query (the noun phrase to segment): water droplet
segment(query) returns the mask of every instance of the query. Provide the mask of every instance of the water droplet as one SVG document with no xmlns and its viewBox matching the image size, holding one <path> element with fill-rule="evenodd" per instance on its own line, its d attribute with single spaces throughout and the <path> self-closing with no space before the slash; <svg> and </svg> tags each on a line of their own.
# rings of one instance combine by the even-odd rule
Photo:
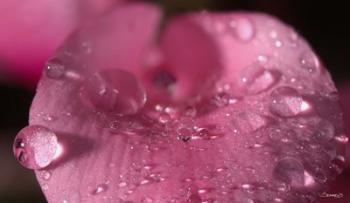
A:
<svg viewBox="0 0 350 203">
<path fill-rule="evenodd" d="M 336 158 L 332 160 L 331 163 L 330 169 L 331 169 L 334 174 L 335 172 L 335 175 L 338 175 L 342 173 L 344 168 L 345 168 L 345 157 L 344 157 L 340 155 L 339 155 L 335 157 Z"/>
<path fill-rule="evenodd" d="M 250 126 L 253 131 L 255 131 L 267 125 L 268 122 L 266 118 L 264 116 L 254 113 L 250 112 L 246 114 L 246 118 L 249 123 Z"/>
<path fill-rule="evenodd" d="M 320 138 L 324 140 L 330 140 L 334 137 L 335 133 L 335 128 L 330 122 L 326 120 L 323 120 L 318 123 L 318 126 L 314 134 L 317 138 Z"/>
<path fill-rule="evenodd" d="M 300 94 L 294 89 L 290 87 L 280 87 L 276 89 L 271 93 L 270 104 L 270 111 L 275 114 L 279 116 L 286 117 L 292 117 L 304 112 L 308 112 L 311 108 L 311 104 L 310 104 L 306 101 L 304 101 Z"/>
<path fill-rule="evenodd" d="M 276 84 L 280 76 L 280 73 L 276 70 L 269 70 L 265 69 L 258 65 L 252 65 L 245 68 L 244 69 L 241 75 L 241 80 L 245 89 L 248 94 L 257 94 L 262 92 L 268 89 L 274 85 L 275 84 Z"/>
<path fill-rule="evenodd" d="M 58 79 L 64 76 L 66 69 L 62 61 L 56 58 L 54 59 L 52 59 L 46 64 L 45 69 L 45 75 L 50 78 L 53 79 Z"/>
<path fill-rule="evenodd" d="M 278 34 L 276 30 L 272 30 L 269 34 L 269 35 L 272 39 L 276 39 L 278 36 Z"/>
<path fill-rule="evenodd" d="M 304 186 L 306 187 L 310 187 L 314 186 L 315 182 L 315 181 L 314 177 L 309 173 L 310 172 L 304 171 Z"/>
<path fill-rule="evenodd" d="M 121 182 L 117 185 L 120 187 L 126 187 L 127 185 L 127 183 L 125 182 Z"/>
<path fill-rule="evenodd" d="M 49 180 L 51 176 L 51 173 L 47 171 L 44 171 L 42 174 L 42 178 L 45 180 Z"/>
<path fill-rule="evenodd" d="M 101 184 L 97 186 L 96 189 L 95 189 L 90 193 L 93 195 L 97 195 L 104 192 L 108 189 L 108 186 L 105 184 Z"/>
<path fill-rule="evenodd" d="M 196 108 L 192 106 L 187 106 L 189 107 L 186 107 L 185 111 L 185 115 L 189 117 L 195 117 L 197 113 L 197 112 Z"/>
<path fill-rule="evenodd" d="M 189 142 L 194 133 L 194 129 L 190 127 L 184 126 L 180 126 L 177 130 L 177 138 L 182 141 L 185 142 Z"/>
<path fill-rule="evenodd" d="M 247 190 L 252 188 L 252 185 L 248 184 L 242 184 L 241 186 L 242 188 Z"/>
<path fill-rule="evenodd" d="M 28 126 L 22 129 L 17 135 L 14 142 L 13 149 L 15 155 L 18 161 L 25 167 L 31 169 L 41 169 L 51 164 L 53 160 L 57 158 L 59 151 L 59 144 L 55 133 L 48 129 L 42 126 L 32 125 L 34 126 Z"/>
<path fill-rule="evenodd" d="M 293 30 L 289 33 L 288 38 L 288 40 L 290 44 L 291 47 L 296 48 L 298 45 L 298 41 L 299 37 L 297 33 Z"/>
<path fill-rule="evenodd" d="M 282 41 L 278 40 L 276 40 L 274 44 L 276 45 L 274 46 L 278 48 L 282 47 L 283 44 Z"/>
<path fill-rule="evenodd" d="M 253 24 L 249 19 L 245 18 L 237 18 L 239 19 L 235 19 L 234 24 L 230 24 L 231 28 L 233 28 L 238 39 L 242 41 L 243 42 L 248 42 L 253 38 L 254 34 L 254 28 Z"/>
<path fill-rule="evenodd" d="M 274 202 L 282 202 L 284 201 L 280 198 L 274 198 Z"/>
<path fill-rule="evenodd" d="M 320 67 L 320 62 L 318 58 L 313 52 L 309 51 L 303 53 L 300 58 L 301 67 L 308 71 L 308 72 L 313 73 L 317 71 Z"/>
<path fill-rule="evenodd" d="M 268 59 L 268 57 L 264 55 L 258 55 L 257 60 L 260 64 L 263 64 L 267 63 Z"/>
<path fill-rule="evenodd" d="M 146 197 L 142 198 L 141 202 L 144 203 L 152 203 L 155 201 L 151 198 L 149 197 Z"/>
<path fill-rule="evenodd" d="M 221 92 L 219 93 L 212 98 L 212 103 L 216 105 L 218 107 L 222 107 L 233 104 L 237 102 L 237 99 L 228 94 L 229 93 L 223 92 Z"/>
<path fill-rule="evenodd" d="M 200 189 L 197 191 L 199 195 L 200 194 L 205 194 L 209 192 L 208 190 L 204 188 L 205 189 Z"/>
<path fill-rule="evenodd" d="M 294 158 L 286 158 L 279 160 L 275 167 L 273 173 L 275 178 L 281 181 L 291 185 L 293 187 L 299 187 L 304 185 L 304 168 L 301 162 L 297 160 Z"/>
<path fill-rule="evenodd" d="M 340 143 L 344 144 L 348 143 L 349 139 L 346 135 L 341 135 L 334 137 L 335 140 Z"/>
<path fill-rule="evenodd" d="M 144 88 L 136 78 L 130 73 L 123 70 L 115 69 L 107 69 L 96 72 L 92 74 L 85 80 L 82 91 L 82 95 L 90 101 L 96 108 L 109 112 L 119 114 L 135 114 L 143 107 L 146 102 L 146 93 Z"/>
<path fill-rule="evenodd" d="M 164 124 L 165 123 L 169 122 L 171 120 L 170 116 L 166 113 L 160 113 L 158 120 L 159 122 Z"/>
</svg>

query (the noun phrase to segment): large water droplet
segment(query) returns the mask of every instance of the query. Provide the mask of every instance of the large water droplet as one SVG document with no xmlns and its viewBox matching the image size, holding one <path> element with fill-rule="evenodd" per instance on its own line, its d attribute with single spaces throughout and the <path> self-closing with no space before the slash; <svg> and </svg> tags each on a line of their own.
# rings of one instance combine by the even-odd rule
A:
<svg viewBox="0 0 350 203">
<path fill-rule="evenodd" d="M 135 114 L 143 107 L 146 102 L 146 92 L 144 88 L 136 78 L 135 76 L 130 73 L 123 70 L 115 69 L 106 69 L 94 73 L 89 76 L 84 82 L 82 92 L 83 98 L 87 98 L 95 107 L 101 110 L 112 113 L 128 115 L 126 114 Z"/>
<path fill-rule="evenodd" d="M 310 111 L 312 107 L 310 103 L 306 101 L 304 101 L 301 95 L 296 90 L 291 87 L 285 87 L 287 86 L 283 87 L 280 87 L 276 89 L 271 93 L 270 104 L 270 108 L 271 112 L 279 116 L 286 117 L 296 116 L 297 115 L 301 113 Z"/>
<path fill-rule="evenodd" d="M 249 19 L 245 18 L 238 18 L 231 22 L 236 22 L 234 23 L 230 23 L 230 25 L 234 30 L 235 28 L 235 33 L 238 39 L 244 42 L 248 42 L 253 38 L 254 34 L 254 28 L 253 24 Z"/>
<path fill-rule="evenodd" d="M 317 72 L 320 67 L 320 62 L 316 55 L 313 52 L 309 51 L 303 53 L 300 58 L 301 67 L 308 71 L 308 72 L 312 73 Z"/>
<path fill-rule="evenodd" d="M 301 162 L 297 160 L 294 158 L 286 158 L 279 160 L 275 167 L 273 173 L 274 177 L 279 180 L 286 183 L 291 185 L 292 187 L 296 187 L 303 186 L 304 184 L 304 168 Z"/>
<path fill-rule="evenodd" d="M 56 58 L 51 60 L 46 64 L 45 69 L 45 75 L 50 78 L 53 79 L 58 79 L 64 76 L 66 69 L 63 63 L 63 62 Z"/>
<path fill-rule="evenodd" d="M 17 135 L 14 142 L 13 149 L 15 155 L 18 161 L 25 167 L 31 169 L 41 169 L 48 166 L 52 163 L 54 159 L 58 157 L 60 152 L 59 145 L 56 134 L 50 130 L 42 126 L 32 125 L 34 126 L 28 126 L 22 129 Z"/>
<path fill-rule="evenodd" d="M 275 70 L 269 70 L 265 69 L 258 65 L 253 65 L 245 68 L 242 73 L 241 80 L 246 89 L 247 93 L 250 94 L 257 94 L 262 92 L 268 89 L 274 85 L 275 84 L 276 84 L 280 76 L 279 72 Z"/>
</svg>

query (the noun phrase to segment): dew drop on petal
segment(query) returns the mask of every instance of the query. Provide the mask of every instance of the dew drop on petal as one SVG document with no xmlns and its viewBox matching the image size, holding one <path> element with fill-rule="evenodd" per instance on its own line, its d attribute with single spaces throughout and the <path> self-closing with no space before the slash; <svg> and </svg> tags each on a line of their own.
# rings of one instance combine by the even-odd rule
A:
<svg viewBox="0 0 350 203">
<path fill-rule="evenodd" d="M 343 144 L 347 144 L 349 140 L 349 138 L 345 135 L 338 135 L 340 136 L 335 136 L 334 139 L 338 142 Z"/>
<path fill-rule="evenodd" d="M 280 75 L 280 73 L 276 70 L 269 70 L 265 69 L 258 65 L 253 65 L 245 68 L 241 74 L 241 81 L 248 94 L 257 94 L 262 92 L 272 87 L 272 86 L 278 82 Z"/>
<path fill-rule="evenodd" d="M 42 174 L 42 178 L 45 180 L 49 180 L 51 176 L 51 173 L 47 171 L 44 171 Z"/>
<path fill-rule="evenodd" d="M 97 109 L 112 113 L 127 115 L 136 113 L 143 107 L 147 100 L 146 96 L 146 92 L 144 88 L 134 75 L 130 73 L 123 70 L 115 69 L 106 69 L 94 73 L 89 76 L 85 81 L 83 85 L 82 94 L 83 98 L 87 98 Z"/>
<path fill-rule="evenodd" d="M 152 198 L 148 197 L 144 197 L 143 199 L 142 197 L 141 203 L 153 203 L 154 201 Z"/>
<path fill-rule="evenodd" d="M 235 30 L 237 38 L 243 42 L 248 42 L 253 38 L 254 34 L 254 27 L 252 23 L 249 19 L 245 18 L 240 18 L 235 20 Z"/>
<path fill-rule="evenodd" d="M 64 76 L 66 69 L 63 63 L 58 59 L 51 59 L 45 66 L 45 75 L 50 78 L 53 79 L 58 79 Z"/>
<path fill-rule="evenodd" d="M 91 193 L 93 195 L 97 195 L 104 192 L 108 189 L 108 186 L 105 184 L 101 184 L 97 186 Z"/>
<path fill-rule="evenodd" d="M 56 156 L 59 145 L 56 134 L 49 129 L 42 126 L 32 125 L 34 126 L 28 126 L 22 129 L 17 135 L 14 142 L 13 149 L 15 156 L 20 163 L 25 167 L 31 169 L 41 169 L 48 166 L 57 158 Z"/>
<path fill-rule="evenodd" d="M 310 187 L 314 186 L 315 182 L 315 181 L 314 177 L 309 173 L 310 172 L 304 171 L 304 186 L 306 187 Z"/>
<path fill-rule="evenodd" d="M 314 134 L 316 138 L 319 138 L 325 140 L 330 140 L 334 137 L 335 133 L 335 128 L 330 122 L 326 120 L 321 120 L 323 121 L 320 121 L 316 130 Z"/>
<path fill-rule="evenodd" d="M 263 55 L 259 55 L 257 56 L 257 60 L 260 64 L 264 64 L 269 60 L 267 56 Z"/>
<path fill-rule="evenodd" d="M 282 41 L 278 40 L 276 40 L 274 44 L 276 45 L 274 46 L 278 48 L 282 47 L 283 44 Z"/>
<path fill-rule="evenodd" d="M 284 158 L 280 160 L 279 160 L 276 165 L 273 172 L 274 177 L 278 180 L 291 185 L 293 187 L 299 187 L 304 185 L 304 168 L 301 162 L 299 161 L 294 158 Z"/>
<path fill-rule="evenodd" d="M 301 55 L 300 60 L 301 67 L 311 73 L 317 72 L 320 67 L 320 62 L 318 58 L 313 52 L 309 51 L 307 52 L 305 52 Z"/>
<path fill-rule="evenodd" d="M 306 101 L 304 101 L 302 97 L 298 92 L 298 91 L 291 87 L 289 87 L 283 86 L 285 87 L 280 87 L 276 89 L 271 93 L 270 100 L 270 111 L 274 114 L 284 117 L 292 117 L 304 112 L 308 112 L 312 107 L 312 105 Z"/>
</svg>

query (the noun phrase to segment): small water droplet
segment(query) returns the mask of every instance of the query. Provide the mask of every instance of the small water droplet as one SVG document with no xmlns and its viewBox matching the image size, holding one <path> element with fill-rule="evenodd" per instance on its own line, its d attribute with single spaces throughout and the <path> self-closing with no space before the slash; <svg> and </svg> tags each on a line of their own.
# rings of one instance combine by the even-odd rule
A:
<svg viewBox="0 0 350 203">
<path fill-rule="evenodd" d="M 346 135 L 341 135 L 334 137 L 335 140 L 340 143 L 344 144 L 348 143 L 349 139 Z"/>
<path fill-rule="evenodd" d="M 288 40 L 290 44 L 291 47 L 296 48 L 298 45 L 298 41 L 299 37 L 297 33 L 293 30 L 289 33 L 288 38 Z"/>
<path fill-rule="evenodd" d="M 301 67 L 308 71 L 308 72 L 313 73 L 318 71 L 320 67 L 320 62 L 318 58 L 313 52 L 309 51 L 307 52 L 305 52 L 301 55 L 300 60 Z"/>
<path fill-rule="evenodd" d="M 249 123 L 250 127 L 251 127 L 252 131 L 256 131 L 261 128 L 267 125 L 268 122 L 266 118 L 264 116 L 254 113 L 250 112 L 246 114 L 246 118 Z"/>
<path fill-rule="evenodd" d="M 237 101 L 237 99 L 225 92 L 221 92 L 219 93 L 212 98 L 212 103 L 218 107 L 223 107 L 228 105 L 235 104 Z"/>
<path fill-rule="evenodd" d="M 150 183 L 150 181 L 145 179 L 146 180 L 141 180 L 140 185 L 145 185 Z"/>
<path fill-rule="evenodd" d="M 63 77 L 65 73 L 66 69 L 62 61 L 56 58 L 55 58 L 53 59 L 52 59 L 46 64 L 45 69 L 45 75 L 50 78 L 53 79 L 59 79 Z"/>
<path fill-rule="evenodd" d="M 285 87 L 280 87 L 276 89 L 271 93 L 270 104 L 270 111 L 275 114 L 279 116 L 286 117 L 290 117 L 295 116 L 301 113 L 308 112 L 311 108 L 313 106 L 306 101 L 304 101 L 300 94 L 299 95 L 298 91 L 291 87 Z"/>
<path fill-rule="evenodd" d="M 192 136 L 193 136 L 194 132 L 193 128 L 192 128 L 185 126 L 180 126 L 177 130 L 177 138 L 182 141 L 184 142 L 188 142 L 190 141 Z"/>
<path fill-rule="evenodd" d="M 108 186 L 105 184 L 101 184 L 97 186 L 91 193 L 93 195 L 97 195 L 104 192 L 108 189 Z"/>
<path fill-rule="evenodd" d="M 241 186 L 242 188 L 247 190 L 252 188 L 252 185 L 248 184 L 242 184 Z"/>
<path fill-rule="evenodd" d="M 151 198 L 149 197 L 146 197 L 142 198 L 141 202 L 144 203 L 152 203 L 155 201 Z"/>
<path fill-rule="evenodd" d="M 297 160 L 294 158 L 284 158 L 279 161 L 278 162 L 275 167 L 273 173 L 275 178 L 281 181 L 291 185 L 293 187 L 299 187 L 304 185 L 304 168 L 301 162 Z"/>
<path fill-rule="evenodd" d="M 127 183 L 125 182 L 121 182 L 117 185 L 120 187 L 126 187 L 127 185 Z"/>
<path fill-rule="evenodd" d="M 57 158 L 57 154 L 59 150 L 59 144 L 55 133 L 48 129 L 42 126 L 32 125 L 34 126 L 28 126 L 22 129 L 17 135 L 14 142 L 13 149 L 15 155 L 18 161 L 25 167 L 31 169 L 41 169 L 51 164 L 53 160 Z"/>
<path fill-rule="evenodd" d="M 196 108 L 192 106 L 187 106 L 189 107 L 186 107 L 185 111 L 185 115 L 189 117 L 195 117 L 197 113 L 197 112 Z"/>
<path fill-rule="evenodd" d="M 42 178 L 45 180 L 49 180 L 51 176 L 51 173 L 47 171 L 44 171 L 42 174 Z"/>
<path fill-rule="evenodd" d="M 283 202 L 283 199 L 279 198 L 274 198 L 274 202 L 280 202 L 278 203 Z"/>
<path fill-rule="evenodd" d="M 231 28 L 233 28 L 238 39 L 242 41 L 243 42 L 248 42 L 253 39 L 254 33 L 254 28 L 253 24 L 249 19 L 245 18 L 237 18 L 239 19 L 235 19 L 234 24 L 230 24 Z"/>
<path fill-rule="evenodd" d="M 265 69 L 258 65 L 252 65 L 243 69 L 243 70 L 241 74 L 241 80 L 243 84 L 243 86 L 248 94 L 257 94 L 262 92 L 270 88 L 279 81 L 280 73 L 276 70 L 269 70 Z"/>
<path fill-rule="evenodd" d="M 146 92 L 144 88 L 138 80 L 130 73 L 123 70 L 115 69 L 105 69 L 107 70 L 102 70 L 88 76 L 84 83 L 82 91 L 83 99 L 87 98 L 96 108 L 109 112 L 114 113 L 127 115 L 128 114 L 134 114 L 138 112 L 143 107 L 146 102 Z"/>
<path fill-rule="evenodd" d="M 82 43 L 82 47 L 85 53 L 87 54 L 91 54 L 92 52 L 92 47 L 90 42 L 86 41 Z"/>
<path fill-rule="evenodd" d="M 304 171 L 304 186 L 306 187 L 310 187 L 314 186 L 315 182 L 315 181 L 314 177 L 309 173 L 310 172 Z"/>
<path fill-rule="evenodd" d="M 335 175 L 338 175 L 342 173 L 344 168 L 345 168 L 345 157 L 340 155 L 336 156 L 331 162 L 331 164 L 330 168 Z"/>
<path fill-rule="evenodd" d="M 276 40 L 274 44 L 275 46 L 275 47 L 279 48 L 283 46 L 283 45 L 282 41 L 278 40 Z"/>
<path fill-rule="evenodd" d="M 314 134 L 315 136 L 316 137 L 325 140 L 330 140 L 334 137 L 335 133 L 335 128 L 329 121 L 325 120 L 321 120 L 318 124 L 318 126 Z"/>
<path fill-rule="evenodd" d="M 264 55 L 258 55 L 257 60 L 260 64 L 264 64 L 268 62 L 268 57 Z"/>
<path fill-rule="evenodd" d="M 204 194 L 208 193 L 208 190 L 206 189 L 200 189 L 196 192 L 198 192 L 198 194 Z"/>
<path fill-rule="evenodd" d="M 269 34 L 269 35 L 272 39 L 276 39 L 278 36 L 278 34 L 276 30 L 272 30 Z"/>
<path fill-rule="evenodd" d="M 164 124 L 165 123 L 169 122 L 171 120 L 170 116 L 166 113 L 160 113 L 158 120 L 159 122 Z"/>
<path fill-rule="evenodd" d="M 41 186 L 42 190 L 47 191 L 49 188 L 47 184 L 44 184 Z"/>
</svg>

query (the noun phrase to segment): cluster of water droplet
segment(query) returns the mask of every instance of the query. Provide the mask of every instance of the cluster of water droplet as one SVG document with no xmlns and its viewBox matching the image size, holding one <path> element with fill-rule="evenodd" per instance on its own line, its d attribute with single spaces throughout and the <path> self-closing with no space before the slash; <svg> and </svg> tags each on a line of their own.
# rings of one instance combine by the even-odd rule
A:
<svg viewBox="0 0 350 203">
<path fill-rule="evenodd" d="M 348 142 L 348 137 L 343 134 L 338 124 L 340 112 L 331 110 L 328 106 L 337 105 L 328 92 L 324 93 L 312 93 L 311 89 L 320 89 L 324 86 L 303 87 L 309 83 L 308 76 L 299 77 L 299 71 L 304 71 L 308 74 L 322 74 L 320 62 L 312 51 L 308 50 L 298 56 L 298 70 L 295 66 L 289 70 L 279 62 L 276 55 L 268 56 L 262 53 L 247 67 L 241 67 L 239 74 L 239 81 L 217 85 L 211 96 L 180 104 L 150 104 L 151 108 L 145 107 L 147 99 L 146 91 L 141 82 L 135 75 L 127 71 L 118 69 L 104 69 L 89 71 L 70 70 L 62 60 L 52 59 L 45 68 L 45 76 L 54 82 L 74 80 L 80 87 L 77 94 L 83 103 L 107 117 L 103 126 L 108 129 L 111 139 L 120 136 L 127 139 L 125 153 L 141 156 L 154 157 L 168 156 L 175 160 L 166 160 L 162 163 L 155 163 L 150 159 L 135 159 L 126 172 L 121 173 L 119 177 L 88 187 L 90 196 L 102 196 L 112 189 L 119 191 L 119 202 L 127 202 L 142 188 L 166 183 L 176 185 L 179 181 L 182 187 L 164 201 L 171 202 L 219 202 L 228 203 L 233 201 L 250 203 L 259 202 L 307 202 L 315 197 L 316 193 L 308 192 L 324 189 L 322 185 L 341 172 L 344 158 L 338 149 Z M 14 145 L 14 153 L 19 162 L 24 166 L 31 169 L 45 169 L 62 155 L 64 147 L 59 142 L 59 135 L 47 128 L 40 126 L 28 126 L 18 133 Z M 221 22 L 212 27 L 221 32 L 229 30 L 233 37 L 243 43 L 249 43 L 262 36 L 252 19 L 241 17 L 230 19 L 226 25 Z M 288 36 L 283 36 L 275 29 L 268 34 L 268 44 L 281 51 L 287 44 L 295 49 L 300 43 L 296 32 L 288 32 Z M 154 82 L 156 86 L 171 86 L 176 80 L 172 77 L 163 73 L 156 76 Z M 239 153 L 245 153 L 265 161 L 240 161 Z M 55 122 L 55 117 L 43 113 L 39 115 L 46 122 Z M 140 201 L 146 203 L 154 202 L 152 194 L 146 194 Z M 270 171 L 263 177 L 256 177 L 260 167 Z M 53 175 L 48 171 L 42 171 L 41 177 L 47 181 Z M 237 96 L 231 86 L 239 86 L 244 94 Z M 178 177 L 172 178 L 171 170 L 179 170 L 184 172 Z M 93 52 L 88 44 L 83 44 L 87 53 Z M 119 166 L 112 161 L 108 166 L 111 168 Z M 208 160 L 214 153 L 217 160 Z"/>
</svg>

